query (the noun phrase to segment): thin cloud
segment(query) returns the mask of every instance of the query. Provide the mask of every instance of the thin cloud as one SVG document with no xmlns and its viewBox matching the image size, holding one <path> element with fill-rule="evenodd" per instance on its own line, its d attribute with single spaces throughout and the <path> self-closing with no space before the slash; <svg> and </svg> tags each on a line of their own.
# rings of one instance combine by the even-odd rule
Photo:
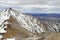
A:
<svg viewBox="0 0 60 40">
<path fill-rule="evenodd" d="M 16 8 L 21 7 L 20 10 L 24 11 L 25 10 L 29 10 L 27 11 L 31 10 L 29 11 L 33 10 L 33 12 L 35 8 L 36 12 L 38 10 L 42 12 L 47 12 L 45 13 L 50 12 L 55 12 L 53 11 L 57 12 L 60 12 L 60 0 L 0 0 L 0 6 L 3 7 L 18 7 Z M 39 9 L 36 9 L 37 8 Z M 42 9 L 42 10 L 41 11 L 41 9 Z M 54 11 L 54 9 L 55 9 L 55 10 Z M 59 10 L 58 11 L 58 9 L 59 9 Z"/>
</svg>

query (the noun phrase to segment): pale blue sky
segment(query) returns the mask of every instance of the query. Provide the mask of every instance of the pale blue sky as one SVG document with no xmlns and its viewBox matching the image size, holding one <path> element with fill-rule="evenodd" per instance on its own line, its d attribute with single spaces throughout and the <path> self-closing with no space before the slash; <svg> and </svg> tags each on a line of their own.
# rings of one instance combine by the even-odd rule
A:
<svg viewBox="0 0 60 40">
<path fill-rule="evenodd" d="M 0 10 L 10 7 L 11 7 L 18 10 L 23 12 L 26 13 L 60 13 L 60 0 L 0 0 Z"/>
</svg>

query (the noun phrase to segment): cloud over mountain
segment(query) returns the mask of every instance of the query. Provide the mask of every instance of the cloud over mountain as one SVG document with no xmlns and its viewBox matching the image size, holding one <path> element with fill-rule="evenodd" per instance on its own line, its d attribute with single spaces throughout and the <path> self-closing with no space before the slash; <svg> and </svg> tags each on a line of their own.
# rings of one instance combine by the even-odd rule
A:
<svg viewBox="0 0 60 40">
<path fill-rule="evenodd" d="M 59 13 L 60 13 L 60 0 L 0 0 L 0 8 L 3 7 L 14 7 L 18 8 L 19 6 L 19 10 L 24 11 L 22 12 L 29 12 L 38 13 L 36 12 L 40 13 L 42 12 L 43 13 L 56 13 L 54 12 Z M 20 7 L 21 7 L 21 8 L 20 9 Z M 28 10 L 29 11 L 27 11 L 27 10 Z"/>
</svg>

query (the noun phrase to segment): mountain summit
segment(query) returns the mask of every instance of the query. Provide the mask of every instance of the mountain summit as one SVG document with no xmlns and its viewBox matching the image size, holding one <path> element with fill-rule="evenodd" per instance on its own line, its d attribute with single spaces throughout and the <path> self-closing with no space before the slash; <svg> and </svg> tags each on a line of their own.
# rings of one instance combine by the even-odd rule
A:
<svg viewBox="0 0 60 40">
<path fill-rule="evenodd" d="M 36 17 L 33 17 L 34 16 L 28 15 L 28 14 L 23 14 L 23 13 L 13 9 L 12 8 L 8 8 L 8 9 L 4 10 L 0 13 L 0 29 L 5 28 L 5 26 L 7 26 L 7 28 L 10 28 L 8 29 L 9 30 L 9 29 L 17 30 L 19 35 L 20 35 L 24 37 L 26 36 L 27 38 L 28 36 L 42 36 L 43 35 L 44 36 L 44 35 L 48 35 L 49 33 L 51 33 L 51 32 L 60 32 L 58 31 L 58 26 L 56 24 L 51 24 L 47 22 L 41 22 L 39 19 L 36 18 Z M 10 34 L 8 33 L 8 34 Z M 41 35 L 41 34 L 43 34 Z M 7 31 L 7 30 L 6 30 Z M 13 31 L 14 32 L 14 31 Z M 15 32 L 16 33 L 16 32 Z M 48 34 L 47 33 L 48 33 Z M 15 36 L 15 35 L 14 35 Z M 25 35 L 25 36 L 24 36 Z M 27 36 L 26 35 L 27 35 Z"/>
<path fill-rule="evenodd" d="M 7 9 L 2 12 L 1 13 L 0 17 L 1 15 L 0 20 L 1 18 L 0 23 L 1 26 L 3 24 L 1 23 L 7 22 L 8 23 L 7 21 L 11 19 L 11 18 L 17 21 L 18 24 L 15 24 L 15 25 L 18 29 L 17 25 L 19 24 L 19 25 L 29 31 L 34 33 L 36 31 L 39 33 L 44 32 L 42 28 L 42 27 L 39 26 L 42 25 L 40 26 L 44 26 L 41 24 L 40 23 L 40 21 L 39 21 L 35 18 L 32 16 L 24 14 L 15 10 L 11 8 L 10 8 L 8 9 Z M 39 24 L 40 24 L 40 25 L 37 25 Z M 9 24 L 10 24 L 11 23 L 9 23 Z"/>
</svg>

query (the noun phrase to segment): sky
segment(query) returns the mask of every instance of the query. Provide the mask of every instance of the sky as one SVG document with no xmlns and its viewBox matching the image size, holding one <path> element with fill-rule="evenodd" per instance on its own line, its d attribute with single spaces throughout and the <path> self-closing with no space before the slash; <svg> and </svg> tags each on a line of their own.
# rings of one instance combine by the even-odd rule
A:
<svg viewBox="0 0 60 40">
<path fill-rule="evenodd" d="M 0 10 L 4 10 L 2 9 L 11 7 L 19 11 L 26 13 L 60 13 L 60 0 L 0 0 Z"/>
</svg>

